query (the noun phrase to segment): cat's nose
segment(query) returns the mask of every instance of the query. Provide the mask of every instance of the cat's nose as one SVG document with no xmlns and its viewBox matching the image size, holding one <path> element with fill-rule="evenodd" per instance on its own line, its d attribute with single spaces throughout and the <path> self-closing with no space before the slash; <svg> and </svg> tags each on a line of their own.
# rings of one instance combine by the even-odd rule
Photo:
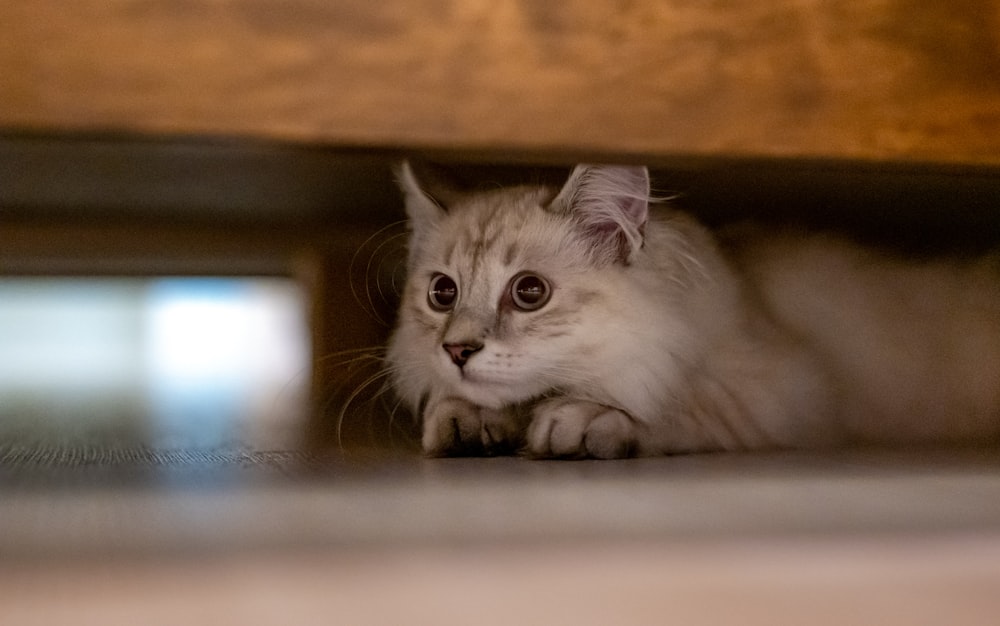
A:
<svg viewBox="0 0 1000 626">
<path fill-rule="evenodd" d="M 449 353 L 452 360 L 457 366 L 462 367 L 466 364 L 471 356 L 483 348 L 483 343 L 445 343 L 443 346 L 444 350 Z"/>
</svg>

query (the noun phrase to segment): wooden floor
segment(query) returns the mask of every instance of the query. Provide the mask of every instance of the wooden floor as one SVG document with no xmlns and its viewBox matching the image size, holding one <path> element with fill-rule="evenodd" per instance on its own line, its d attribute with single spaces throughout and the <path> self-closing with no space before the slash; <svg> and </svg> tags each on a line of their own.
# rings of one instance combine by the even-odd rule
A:
<svg viewBox="0 0 1000 626">
<path fill-rule="evenodd" d="M 396 624 L 632 624 L 636 623 L 845 624 L 993 624 L 1000 611 L 1000 453 L 994 450 L 862 451 L 822 454 L 712 455 L 609 462 L 541 462 L 516 458 L 427 460 L 406 452 L 316 452 L 258 447 L 164 449 L 149 444 L 128 448 L 109 440 L 75 448 L 68 443 L 21 445 L 8 439 L 0 452 L 0 624 Z"/>
</svg>

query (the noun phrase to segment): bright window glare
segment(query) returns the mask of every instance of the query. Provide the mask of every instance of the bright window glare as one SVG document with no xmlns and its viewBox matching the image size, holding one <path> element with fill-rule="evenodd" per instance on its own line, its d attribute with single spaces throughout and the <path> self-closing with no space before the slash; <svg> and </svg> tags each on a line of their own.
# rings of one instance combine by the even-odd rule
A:
<svg viewBox="0 0 1000 626">
<path fill-rule="evenodd" d="M 136 284 L 106 280 L 91 285 L 80 281 L 48 281 L 0 280 L 0 393 L 21 390 L 41 390 L 56 386 L 66 390 L 77 388 L 100 389 L 135 385 L 142 340 L 142 289 Z"/>
<path fill-rule="evenodd" d="M 290 297 L 285 285 L 262 281 L 255 282 L 174 280 L 157 282 L 151 286 L 148 296 L 149 317 L 147 354 L 155 378 L 168 378 L 184 384 L 196 385 L 236 379 L 247 381 L 262 382 L 300 374 L 306 355 L 303 349 L 303 324 L 300 301 Z"/>
<path fill-rule="evenodd" d="M 140 423 L 141 431 L 180 445 L 216 445 L 244 439 L 249 431 L 302 418 L 308 378 L 309 347 L 302 295 L 293 281 L 274 279 L 169 279 L 0 279 L 0 420 L 9 423 L 42 417 L 60 421 L 114 415 Z"/>
</svg>

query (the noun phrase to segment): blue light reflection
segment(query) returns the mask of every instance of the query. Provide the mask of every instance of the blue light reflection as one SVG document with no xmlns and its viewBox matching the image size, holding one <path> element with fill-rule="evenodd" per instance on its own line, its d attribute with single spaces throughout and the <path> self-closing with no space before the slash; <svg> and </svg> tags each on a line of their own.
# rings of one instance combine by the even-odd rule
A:
<svg viewBox="0 0 1000 626">
<path fill-rule="evenodd" d="M 63 436 L 90 430 L 138 433 L 153 446 L 206 446 L 229 445 L 296 428 L 303 417 L 308 380 L 309 346 L 302 294 L 293 281 L 274 279 L 167 278 L 163 279 L 0 279 L 0 433 L 31 428 L 42 436 Z"/>
</svg>

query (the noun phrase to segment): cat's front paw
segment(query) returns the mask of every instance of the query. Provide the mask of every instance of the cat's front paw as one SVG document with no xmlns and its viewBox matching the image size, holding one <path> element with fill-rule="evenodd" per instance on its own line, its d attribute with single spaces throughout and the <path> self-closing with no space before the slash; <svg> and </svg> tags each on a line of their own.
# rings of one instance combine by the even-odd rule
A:
<svg viewBox="0 0 1000 626">
<path fill-rule="evenodd" d="M 422 446 L 425 453 L 432 456 L 489 456 L 512 453 L 523 445 L 523 428 L 513 414 L 505 411 L 483 408 L 459 398 L 446 398 L 429 407 L 424 413 Z"/>
<path fill-rule="evenodd" d="M 623 411 L 592 402 L 562 398 L 553 398 L 540 403 L 535 407 L 532 420 L 527 433 L 527 451 L 535 457 L 582 458 L 588 457 L 604 459 L 623 458 L 634 455 L 636 448 L 635 421 Z"/>
</svg>

